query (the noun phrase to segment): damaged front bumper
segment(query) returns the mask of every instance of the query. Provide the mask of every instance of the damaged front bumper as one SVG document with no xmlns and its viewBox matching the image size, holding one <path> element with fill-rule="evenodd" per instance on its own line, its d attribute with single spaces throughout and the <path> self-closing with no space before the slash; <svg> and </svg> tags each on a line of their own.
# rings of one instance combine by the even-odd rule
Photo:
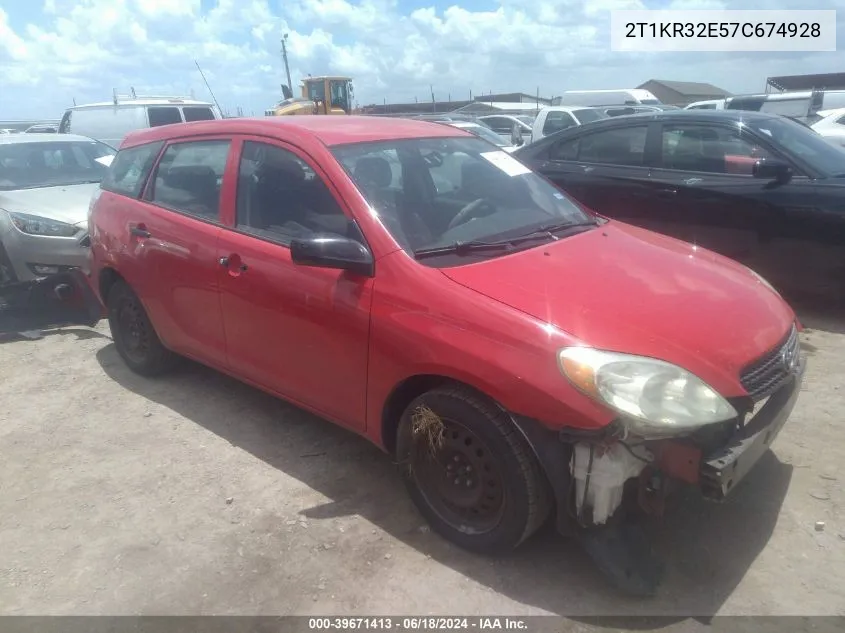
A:
<svg viewBox="0 0 845 633">
<path fill-rule="evenodd" d="M 72 325 L 94 326 L 104 315 L 104 308 L 90 286 L 88 276 L 80 269 L 76 268 L 68 271 L 52 275 L 32 281 L 16 282 L 0 285 L 0 335 L 6 335 Z"/>
<path fill-rule="evenodd" d="M 770 397 L 758 412 L 721 447 L 702 458 L 699 473 L 699 486 L 703 495 L 709 499 L 720 501 L 725 499 L 740 481 L 746 477 L 767 450 L 782 429 L 790 415 L 798 398 L 806 366 L 802 359 L 793 377 Z"/>
<path fill-rule="evenodd" d="M 651 552 L 647 540 L 634 518 L 639 514 L 663 515 L 665 499 L 681 483 L 697 487 L 706 499 L 720 501 L 728 497 L 755 467 L 784 426 L 798 399 L 806 367 L 806 360 L 800 357 L 787 379 L 754 412 L 708 436 L 646 441 L 624 438 L 624 426 L 620 421 L 594 433 L 567 430 L 555 432 L 534 420 L 513 416 L 515 423 L 534 450 L 545 471 L 556 501 L 556 527 L 561 534 L 577 537 L 596 564 L 619 587 L 632 594 L 646 596 L 655 594 L 662 572 L 662 565 Z"/>
</svg>

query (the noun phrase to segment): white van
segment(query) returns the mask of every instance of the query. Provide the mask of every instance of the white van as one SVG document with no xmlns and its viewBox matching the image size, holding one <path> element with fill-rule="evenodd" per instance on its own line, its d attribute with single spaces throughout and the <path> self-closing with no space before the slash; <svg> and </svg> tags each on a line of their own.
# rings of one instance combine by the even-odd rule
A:
<svg viewBox="0 0 845 633">
<path fill-rule="evenodd" d="M 59 133 L 71 133 L 90 137 L 117 148 L 128 133 L 135 130 L 176 123 L 220 119 L 222 115 L 214 104 L 197 100 L 175 97 L 142 97 L 138 96 L 124 97 L 115 96 L 112 102 L 95 103 L 71 107 L 65 113 L 59 125 Z"/>
<path fill-rule="evenodd" d="M 584 106 L 588 107 L 622 105 L 661 105 L 660 100 L 650 91 L 643 89 L 620 89 L 612 90 L 565 91 L 561 97 L 556 97 L 553 101 L 553 105 L 576 106 Z"/>
</svg>

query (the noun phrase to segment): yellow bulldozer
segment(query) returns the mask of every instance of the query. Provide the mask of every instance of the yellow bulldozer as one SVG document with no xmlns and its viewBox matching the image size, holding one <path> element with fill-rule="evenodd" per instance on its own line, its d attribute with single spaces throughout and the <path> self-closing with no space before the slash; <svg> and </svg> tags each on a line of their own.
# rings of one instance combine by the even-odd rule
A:
<svg viewBox="0 0 845 633">
<path fill-rule="evenodd" d="M 312 77 L 310 76 L 302 80 L 302 97 L 293 97 L 291 90 L 287 85 L 282 85 L 283 99 L 273 108 L 264 112 L 268 116 L 315 115 L 347 115 L 352 113 L 352 102 L 353 94 L 352 81 L 350 77 L 330 76 Z"/>
</svg>

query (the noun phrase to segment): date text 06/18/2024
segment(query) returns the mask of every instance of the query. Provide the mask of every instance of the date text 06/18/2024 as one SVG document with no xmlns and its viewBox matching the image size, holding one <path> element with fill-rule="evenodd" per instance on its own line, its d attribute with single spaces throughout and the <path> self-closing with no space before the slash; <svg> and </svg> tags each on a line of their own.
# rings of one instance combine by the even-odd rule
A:
<svg viewBox="0 0 845 633">
<path fill-rule="evenodd" d="M 388 630 L 411 631 L 436 631 L 459 630 L 463 631 L 480 630 L 507 630 L 518 631 L 528 629 L 527 624 L 523 619 L 508 617 L 455 617 L 416 616 L 412 617 L 323 617 L 309 618 L 308 625 L 309 630 Z"/>
</svg>

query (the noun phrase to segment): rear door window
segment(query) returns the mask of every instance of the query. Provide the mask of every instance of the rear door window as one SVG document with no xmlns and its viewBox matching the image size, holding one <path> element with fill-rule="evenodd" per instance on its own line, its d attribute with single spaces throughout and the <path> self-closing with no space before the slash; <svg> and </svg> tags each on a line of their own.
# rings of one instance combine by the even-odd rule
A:
<svg viewBox="0 0 845 633">
<path fill-rule="evenodd" d="M 155 127 L 183 122 L 181 113 L 178 107 L 168 106 L 152 106 L 147 108 L 150 127 Z"/>
<path fill-rule="evenodd" d="M 185 121 L 187 122 L 207 120 L 213 120 L 216 118 L 213 111 L 210 107 L 202 106 L 192 106 L 190 107 L 183 107 L 182 109 Z"/>
<path fill-rule="evenodd" d="M 170 209 L 215 222 L 219 221 L 220 192 L 227 159 L 231 143 L 229 140 L 211 140 L 207 141 L 195 141 L 171 144 L 166 149 L 158 165 L 153 183 L 153 189 L 147 196 L 151 202 Z"/>
<path fill-rule="evenodd" d="M 577 161 L 614 165 L 637 166 L 643 166 L 647 131 L 647 125 L 615 128 L 583 136 L 580 140 Z"/>
<path fill-rule="evenodd" d="M 106 175 L 101 184 L 101 188 L 107 191 L 135 198 L 139 196 L 148 177 L 157 156 L 163 144 L 162 142 L 156 142 L 121 150 L 116 155 Z"/>
</svg>

